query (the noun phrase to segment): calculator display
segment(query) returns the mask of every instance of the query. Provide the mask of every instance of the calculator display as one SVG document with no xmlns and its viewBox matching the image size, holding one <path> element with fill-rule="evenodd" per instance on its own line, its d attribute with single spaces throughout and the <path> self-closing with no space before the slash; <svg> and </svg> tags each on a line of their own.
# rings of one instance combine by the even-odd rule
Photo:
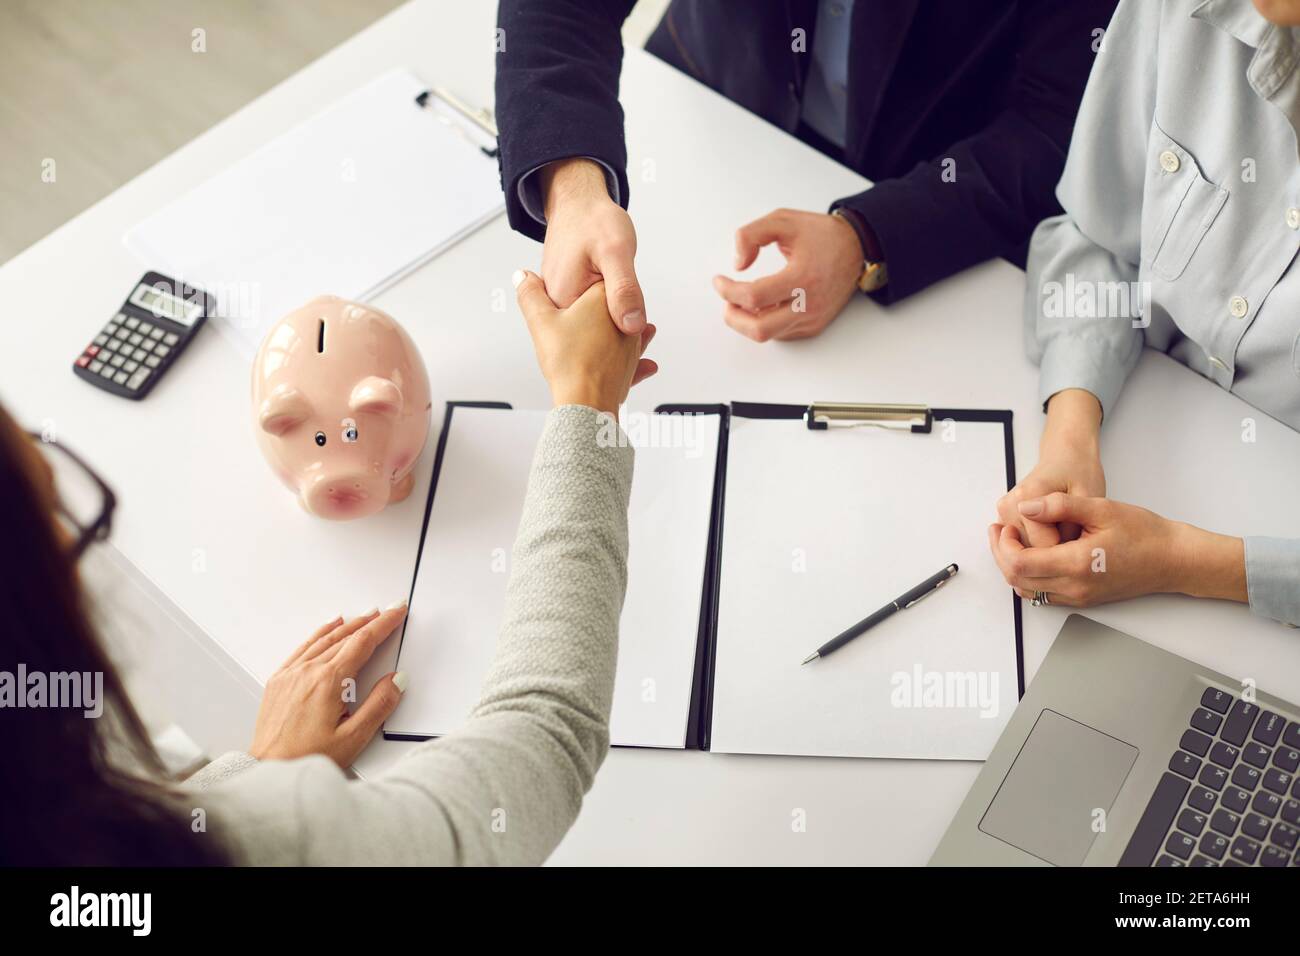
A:
<svg viewBox="0 0 1300 956">
<path fill-rule="evenodd" d="M 141 283 L 130 297 L 130 301 L 153 314 L 188 326 L 201 309 L 200 304 L 186 301 L 163 291 L 153 286 Z"/>
</svg>

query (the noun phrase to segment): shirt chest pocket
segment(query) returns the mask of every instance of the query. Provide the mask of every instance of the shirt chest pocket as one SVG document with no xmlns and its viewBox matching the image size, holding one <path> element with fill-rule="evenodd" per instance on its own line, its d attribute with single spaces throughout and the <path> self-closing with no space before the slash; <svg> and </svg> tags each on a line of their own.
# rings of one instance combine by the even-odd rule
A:
<svg viewBox="0 0 1300 956">
<path fill-rule="evenodd" d="M 1156 277 L 1170 282 L 1179 278 L 1228 198 L 1228 190 L 1216 185 L 1205 178 L 1192 155 L 1157 125 L 1153 123 L 1148 145 L 1147 170 L 1142 212 L 1142 257 Z"/>
</svg>

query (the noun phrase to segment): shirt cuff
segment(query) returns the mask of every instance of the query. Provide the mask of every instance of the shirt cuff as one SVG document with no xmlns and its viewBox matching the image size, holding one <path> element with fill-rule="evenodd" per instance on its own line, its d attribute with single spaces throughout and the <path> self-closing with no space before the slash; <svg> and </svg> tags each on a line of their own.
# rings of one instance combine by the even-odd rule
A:
<svg viewBox="0 0 1300 956">
<path fill-rule="evenodd" d="M 519 178 L 517 185 L 518 198 L 522 207 L 539 224 L 546 225 L 540 185 L 536 175 L 548 162 L 534 167 Z M 621 199 L 618 179 L 612 168 L 602 160 L 589 156 L 576 157 L 586 159 L 600 165 L 604 171 L 610 196 L 615 203 L 621 205 Z"/>
<path fill-rule="evenodd" d="M 1127 338 L 1118 343 L 1101 340 L 1091 336 L 1063 334 L 1049 340 L 1040 358 L 1039 396 L 1044 409 L 1052 396 L 1065 389 L 1076 388 L 1088 391 L 1098 399 L 1104 414 L 1113 407 L 1140 355 L 1142 339 Z"/>
<path fill-rule="evenodd" d="M 1288 539 L 1272 537 L 1245 537 L 1244 543 L 1248 598 L 1251 610 L 1256 614 L 1276 620 L 1293 627 L 1300 627 L 1300 539 Z"/>
</svg>

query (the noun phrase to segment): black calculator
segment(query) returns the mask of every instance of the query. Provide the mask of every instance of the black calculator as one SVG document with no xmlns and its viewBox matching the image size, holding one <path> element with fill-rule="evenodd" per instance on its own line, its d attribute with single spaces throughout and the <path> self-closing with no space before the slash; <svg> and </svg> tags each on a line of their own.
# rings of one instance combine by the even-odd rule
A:
<svg viewBox="0 0 1300 956">
<path fill-rule="evenodd" d="M 215 299 L 207 293 L 154 272 L 148 272 L 139 281 L 120 308 L 74 362 L 73 369 L 78 376 L 111 393 L 131 399 L 142 399 L 174 363 L 215 307 Z"/>
</svg>

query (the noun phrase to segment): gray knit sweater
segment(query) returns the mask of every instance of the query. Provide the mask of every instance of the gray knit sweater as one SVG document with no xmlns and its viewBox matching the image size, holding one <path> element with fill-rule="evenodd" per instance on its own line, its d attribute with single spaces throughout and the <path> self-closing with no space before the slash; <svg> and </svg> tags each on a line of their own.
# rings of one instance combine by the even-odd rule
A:
<svg viewBox="0 0 1300 956">
<path fill-rule="evenodd" d="M 544 861 L 572 824 L 608 748 L 608 725 L 614 682 L 618 623 L 626 584 L 627 510 L 633 465 L 631 448 L 599 447 L 600 417 L 590 408 L 566 405 L 551 412 L 536 452 L 513 555 L 505 615 L 495 657 L 483 687 L 481 699 L 458 732 L 416 746 L 386 773 L 364 781 L 352 781 L 326 757 L 259 763 L 245 754 L 228 754 L 191 779 L 189 796 L 206 817 L 207 831 L 221 841 L 236 862 L 256 864 L 534 864 Z M 420 693 L 417 676 L 407 693 Z"/>
</svg>

